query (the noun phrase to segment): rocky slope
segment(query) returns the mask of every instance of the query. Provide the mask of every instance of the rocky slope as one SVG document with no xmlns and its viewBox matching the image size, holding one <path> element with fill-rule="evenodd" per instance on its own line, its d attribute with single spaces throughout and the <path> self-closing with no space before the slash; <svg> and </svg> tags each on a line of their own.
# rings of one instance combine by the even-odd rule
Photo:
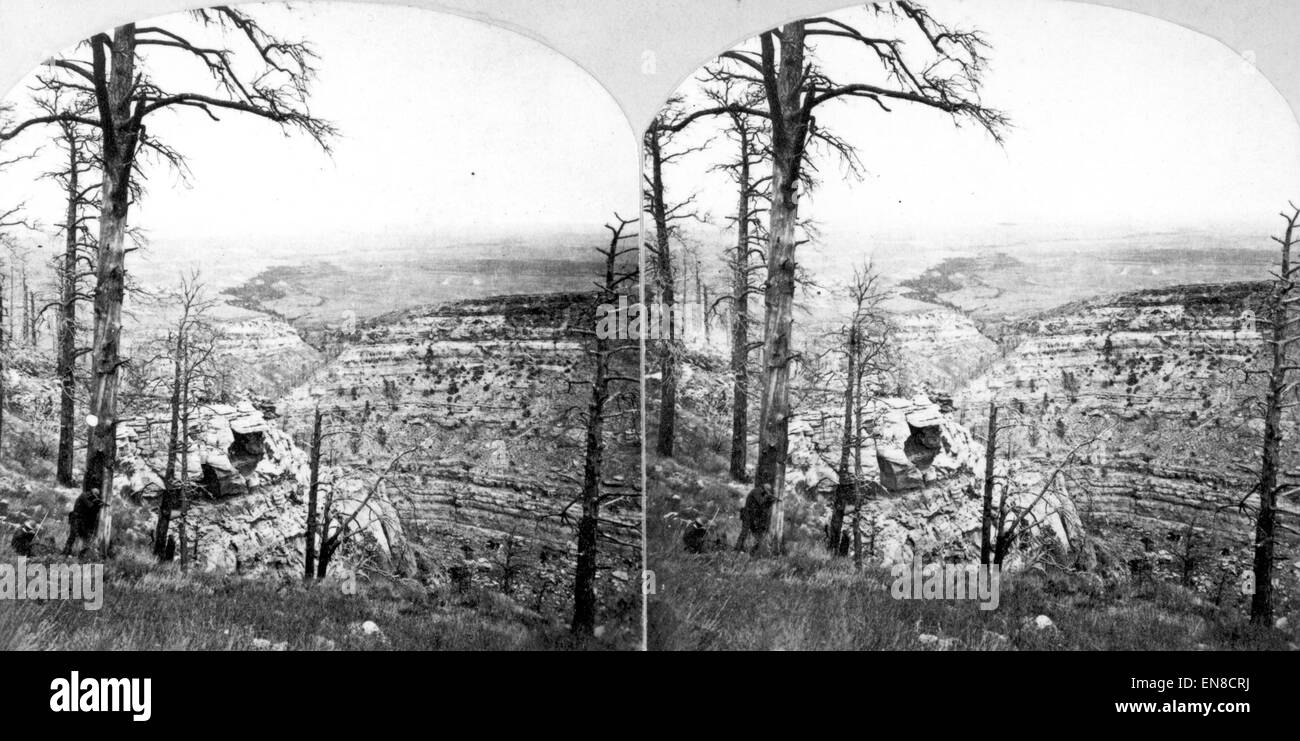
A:
<svg viewBox="0 0 1300 741">
<path fill-rule="evenodd" d="M 1261 369 L 1265 347 L 1256 318 L 1269 287 L 1261 283 L 1235 283 L 1146 290 L 1073 303 L 1017 323 L 1010 331 L 1012 350 L 960 393 L 955 401 L 966 423 L 977 429 L 983 425 L 989 400 L 994 399 L 1016 419 L 1034 422 L 1008 431 L 1004 443 L 1043 470 L 1057 464 L 1071 443 L 1105 433 L 1070 469 L 1082 510 L 1099 521 L 1112 523 L 1132 540 L 1148 539 L 1144 549 L 1174 549 L 1185 532 L 1198 532 L 1200 541 L 1238 549 L 1249 543 L 1254 524 L 1248 511 L 1238 506 L 1253 486 L 1262 432 L 1259 405 L 1263 392 L 1263 376 L 1247 372 Z M 1282 498 L 1283 517 L 1294 523 L 1300 504 L 1294 494 Z M 1296 432 L 1296 414 L 1287 414 L 1286 434 Z M 1289 469 L 1297 463 L 1294 446 L 1288 446 Z"/>
<path fill-rule="evenodd" d="M 900 382 L 904 388 L 925 390 L 949 396 L 966 381 L 990 363 L 997 355 L 997 344 L 982 334 L 972 319 L 962 312 L 913 301 L 896 300 L 890 303 L 893 331 L 892 342 L 898 354 Z"/>
<path fill-rule="evenodd" d="M 226 376 L 225 383 L 233 393 L 248 393 L 269 398 L 277 398 L 302 382 L 324 362 L 321 354 L 306 342 L 291 325 L 279 318 L 252 312 L 242 312 L 220 322 L 217 349 L 218 362 Z"/>
<path fill-rule="evenodd" d="M 979 484 L 984 470 L 983 448 L 953 416 L 924 394 L 911 397 L 882 397 L 871 400 L 863 410 L 862 472 L 871 494 L 861 517 L 863 552 L 885 565 L 923 558 L 953 558 L 978 562 L 982 500 Z M 814 408 L 804 402 L 790 424 L 786 484 L 787 540 L 821 540 L 830 515 L 830 505 L 842 443 L 842 410 L 830 405 Z M 996 470 L 1000 477 L 1011 475 L 1018 484 L 1008 504 L 1013 510 L 1030 509 L 1026 555 L 1050 550 L 1061 560 L 1072 560 L 1087 539 L 1067 488 L 1053 485 L 1041 500 L 1034 501 L 1043 477 L 1032 470 L 1012 469 L 1000 461 Z M 727 448 L 724 435 L 729 419 L 729 382 L 721 358 L 693 354 L 684 366 L 679 389 L 685 435 L 701 435 L 721 453 Z M 740 506 L 749 487 L 731 484 L 736 511 Z M 1021 561 L 1018 556 L 1007 565 L 1014 567 Z"/>
<path fill-rule="evenodd" d="M 185 469 L 192 488 L 186 533 L 192 561 L 202 569 L 244 573 L 284 570 L 296 573 L 302 569 L 307 508 L 306 495 L 309 478 L 308 455 L 277 425 L 274 412 L 243 402 L 234 405 L 205 403 L 194 410 L 188 436 L 190 443 Z M 355 471 L 330 466 L 321 472 L 320 501 L 333 497 L 335 526 L 357 516 L 347 527 L 359 533 L 341 555 L 344 562 L 369 564 L 387 571 L 412 572 L 413 563 L 399 517 L 383 490 L 368 498 L 369 482 Z M 118 426 L 119 469 L 114 491 L 153 512 L 163 491 L 162 475 L 166 465 L 168 417 L 161 413 L 122 420 Z M 181 514 L 178 501 L 173 508 L 173 534 L 180 540 Z"/>
<path fill-rule="evenodd" d="M 329 441 L 329 455 L 345 465 L 371 470 L 391 469 L 391 496 L 410 537 L 430 571 L 444 574 L 465 564 L 500 561 L 508 545 L 520 544 L 530 560 L 549 563 L 556 583 L 564 582 L 573 536 L 570 504 L 579 491 L 585 429 L 581 416 L 589 398 L 590 364 L 584 330 L 593 323 L 590 294 L 546 294 L 478 299 L 394 313 L 362 323 L 344 352 L 286 399 L 282 408 L 298 440 L 308 435 L 313 410 L 319 405 L 335 428 L 349 431 Z M 605 482 L 610 490 L 626 490 L 630 498 L 606 508 L 606 533 L 629 547 L 606 544 L 603 574 L 625 582 L 638 566 L 639 520 L 639 422 L 634 414 L 624 414 L 610 423 Z M 624 404 L 635 408 L 634 393 Z"/>
</svg>

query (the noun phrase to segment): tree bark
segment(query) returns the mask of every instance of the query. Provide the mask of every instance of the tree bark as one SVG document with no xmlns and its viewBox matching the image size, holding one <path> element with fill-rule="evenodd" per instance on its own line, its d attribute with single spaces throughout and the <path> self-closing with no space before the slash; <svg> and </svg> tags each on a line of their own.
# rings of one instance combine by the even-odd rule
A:
<svg viewBox="0 0 1300 741">
<path fill-rule="evenodd" d="M 5 412 L 7 404 L 7 390 L 5 384 L 5 373 L 8 350 L 6 346 L 6 335 L 4 330 L 5 308 L 4 303 L 5 295 L 4 276 L 0 273 L 0 449 L 2 451 L 5 428 Z"/>
<path fill-rule="evenodd" d="M 592 384 L 592 395 L 588 406 L 582 490 L 580 496 L 582 513 L 577 530 L 577 552 L 574 587 L 574 611 L 570 629 L 576 635 L 589 636 L 594 634 L 597 607 L 595 585 L 598 566 L 598 546 L 601 493 L 600 487 L 605 446 L 604 435 L 605 407 L 609 399 L 610 365 L 612 339 L 597 332 L 594 351 L 595 365 Z M 621 231 L 615 231 L 606 255 L 604 285 L 607 294 L 613 291 L 617 284 L 615 270 Z"/>
<path fill-rule="evenodd" d="M 1282 398 L 1287 388 L 1287 349 L 1291 341 L 1288 337 L 1289 295 L 1292 291 L 1290 255 L 1295 221 L 1293 216 L 1281 241 L 1281 269 L 1274 288 L 1272 312 L 1272 360 L 1267 394 L 1258 509 L 1255 533 L 1253 573 L 1255 590 L 1251 602 L 1250 623 L 1271 627 L 1273 618 L 1272 584 L 1274 567 L 1276 515 L 1280 456 Z"/>
<path fill-rule="evenodd" d="M 667 325 L 668 338 L 659 337 L 661 374 L 659 419 L 656 444 L 656 454 L 666 457 L 674 456 L 676 397 L 676 323 L 674 319 L 675 287 L 674 268 L 671 257 L 668 222 L 663 175 L 663 162 L 659 134 L 652 130 L 646 138 L 651 167 L 651 189 L 650 208 L 655 230 L 656 270 L 660 293 L 661 311 Z"/>
<path fill-rule="evenodd" d="M 174 371 L 169 404 L 169 420 L 167 456 L 163 478 L 164 492 L 159 501 L 154 538 L 154 547 L 155 555 L 165 560 L 167 550 L 166 544 L 170 523 L 173 502 L 172 498 L 176 487 L 176 462 L 179 441 L 185 355 L 184 324 L 183 320 L 175 339 L 173 363 Z"/>
<path fill-rule="evenodd" d="M 743 482 L 747 480 L 748 424 L 748 377 L 749 331 L 748 298 L 749 283 L 748 270 L 750 203 L 750 145 L 748 131 L 741 127 L 737 127 L 740 140 L 740 157 L 737 178 L 739 193 L 737 212 L 737 239 L 732 278 L 732 325 L 731 370 L 733 379 L 732 428 L 729 473 L 733 480 Z"/>
<path fill-rule="evenodd" d="M 309 580 L 313 577 L 316 563 L 316 538 L 318 525 L 317 512 L 319 485 L 319 471 L 322 435 L 321 427 L 322 415 L 318 406 L 314 413 L 310 455 L 310 473 L 305 541 L 304 568 L 304 579 Z"/>
<path fill-rule="evenodd" d="M 991 531 L 994 526 L 992 508 L 994 484 L 994 465 L 996 454 L 997 419 L 998 410 L 995 402 L 991 401 L 990 405 L 986 443 L 986 462 L 983 489 L 981 540 L 981 564 L 991 564 L 993 547 L 991 539 Z"/>
<path fill-rule="evenodd" d="M 838 481 L 832 503 L 832 510 L 828 531 L 828 546 L 832 555 L 837 556 L 841 554 L 840 543 L 844 519 L 850 495 L 857 487 L 850 471 L 851 458 L 857 435 L 854 426 L 854 415 L 856 394 L 857 364 L 859 348 L 859 329 L 854 316 L 854 323 L 850 326 L 847 347 L 847 368 L 846 385 L 844 393 L 844 412 L 841 453 L 837 474 Z"/>
<path fill-rule="evenodd" d="M 783 544 L 785 472 L 788 443 L 788 428 L 791 411 L 789 400 L 789 367 L 792 356 L 793 302 L 795 292 L 797 197 L 807 129 L 800 103 L 804 72 L 804 26 L 796 21 L 780 28 L 780 63 L 776 63 L 771 32 L 762 37 L 766 84 L 773 127 L 770 223 L 766 282 L 760 425 L 755 480 L 756 485 L 769 484 L 775 497 L 769 516 L 768 539 L 772 552 L 779 553 Z"/>
<path fill-rule="evenodd" d="M 180 474 L 177 489 L 181 513 L 181 529 L 180 545 L 182 553 L 182 569 L 187 568 L 190 560 L 188 545 L 188 518 L 189 442 L 188 433 L 190 426 L 190 382 L 188 373 L 184 373 L 181 380 L 181 405 L 179 441 Z M 188 344 L 181 343 L 181 363 L 188 363 Z"/>
<path fill-rule="evenodd" d="M 107 75 L 105 89 L 99 97 L 104 142 L 103 148 L 100 229 L 97 258 L 97 279 L 94 304 L 94 328 L 91 358 L 91 389 L 89 411 L 95 418 L 95 424 L 89 425 L 83 493 L 98 497 L 102 501 L 97 529 L 96 547 L 101 556 L 108 557 L 112 538 L 112 484 L 116 463 L 117 398 L 122 360 L 120 354 L 121 312 L 125 286 L 125 242 L 130 201 L 129 185 L 139 133 L 139 124 L 132 115 L 130 97 L 135 81 L 135 26 L 128 24 L 115 29 L 111 42 L 111 70 Z M 103 69 L 103 48 L 98 42 L 92 41 L 97 73 Z"/>
<path fill-rule="evenodd" d="M 23 342 L 29 345 L 34 344 L 33 331 L 33 318 L 31 308 L 31 293 L 28 286 L 27 268 L 25 262 L 20 266 L 21 293 L 22 307 L 21 326 Z"/>
<path fill-rule="evenodd" d="M 65 223 L 65 240 L 62 269 L 58 342 L 57 372 L 60 384 L 59 438 L 56 468 L 56 479 L 59 486 L 74 487 L 73 471 L 75 438 L 74 428 L 76 393 L 76 313 L 77 237 L 79 229 L 79 174 L 80 146 L 75 126 L 69 125 L 64 130 L 69 149 L 69 172 L 67 184 Z"/>
</svg>

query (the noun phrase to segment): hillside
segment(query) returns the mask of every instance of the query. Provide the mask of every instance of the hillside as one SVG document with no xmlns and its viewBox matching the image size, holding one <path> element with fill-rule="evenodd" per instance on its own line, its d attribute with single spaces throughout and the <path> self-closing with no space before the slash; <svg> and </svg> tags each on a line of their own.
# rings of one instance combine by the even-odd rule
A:
<svg viewBox="0 0 1300 741">
<path fill-rule="evenodd" d="M 1297 647 L 1295 628 L 1255 632 L 1244 625 L 1248 599 L 1237 589 L 1241 574 L 1249 570 L 1252 520 L 1238 505 L 1251 488 L 1251 467 L 1258 459 L 1258 377 L 1244 372 L 1259 366 L 1263 344 L 1256 319 L 1266 285 L 1245 283 L 1175 286 L 1086 299 L 1006 322 L 997 346 L 944 307 L 913 311 L 915 331 L 895 335 L 910 346 L 898 354 L 903 373 L 912 367 L 945 369 L 954 398 L 874 397 L 864 416 L 863 474 L 881 487 L 862 512 L 863 569 L 828 554 L 823 537 L 842 434 L 834 393 L 798 385 L 787 472 L 786 554 L 759 560 L 730 551 L 739 531 L 738 513 L 749 486 L 729 481 L 726 463 L 730 386 L 721 347 L 700 349 L 686 357 L 680 377 L 677 456 L 650 459 L 647 549 L 661 590 L 650 600 L 651 649 L 749 648 L 1054 649 Z M 888 567 L 917 555 L 966 563 L 978 558 L 979 494 L 988 403 L 995 397 L 1002 412 L 997 481 L 1009 481 L 1013 498 L 1037 489 L 1059 465 L 1065 470 L 1049 490 L 1049 504 L 1030 519 L 1039 524 L 1036 537 L 1009 560 L 1002 606 L 989 614 L 961 602 L 899 603 L 889 597 Z M 1279 626 L 1295 625 L 1296 575 L 1287 556 L 1280 577 Z M 686 547 L 685 535 L 701 525 L 709 532 L 703 548 Z M 1283 522 L 1299 513 L 1294 495 L 1283 503 Z"/>
<path fill-rule="evenodd" d="M 312 409 L 319 403 L 330 414 L 321 475 L 321 499 L 334 499 L 333 521 L 358 534 L 347 539 L 330 573 L 362 581 L 363 611 L 404 623 L 408 638 L 385 646 L 532 648 L 575 647 L 567 635 L 575 544 L 570 503 L 578 491 L 585 427 L 580 415 L 590 395 L 585 329 L 592 324 L 589 293 L 490 298 L 396 312 L 361 323 L 337 358 L 308 372 L 309 381 L 278 401 L 244 393 L 231 400 L 199 399 L 192 412 L 187 470 L 193 488 L 186 532 L 193 575 L 180 574 L 175 564 L 153 566 L 148 550 L 165 468 L 168 419 L 165 403 L 136 407 L 118 425 L 119 465 L 114 498 L 116 598 L 107 601 L 101 627 L 49 628 L 64 621 L 38 605 L 0 616 L 0 639 L 11 645 L 74 647 L 79 645 L 244 647 L 254 636 L 303 648 L 293 628 L 242 630 L 250 622 L 281 625 L 292 596 L 249 605 L 301 579 Z M 4 548 L 13 529 L 30 517 L 41 524 L 40 557 L 57 559 L 75 491 L 52 487 L 56 396 L 52 363 L 35 349 L 6 367 L 8 433 L 0 474 Z M 607 505 L 604 514 L 596 648 L 631 648 L 640 642 L 639 431 L 634 388 L 609 426 L 604 487 L 623 496 Z M 223 334 L 223 358 L 237 366 L 244 357 L 286 371 L 276 382 L 290 379 L 317 356 L 278 318 L 244 318 L 246 332 Z M 155 610 L 199 631 L 214 623 L 240 637 L 222 646 L 190 631 L 150 645 L 140 625 Z M 352 638 L 347 624 L 317 631 L 339 647 L 365 648 L 379 644 Z M 204 616 L 200 606 L 215 587 L 232 602 L 215 617 Z M 317 620 L 327 621 L 332 602 L 300 593 Z"/>
</svg>

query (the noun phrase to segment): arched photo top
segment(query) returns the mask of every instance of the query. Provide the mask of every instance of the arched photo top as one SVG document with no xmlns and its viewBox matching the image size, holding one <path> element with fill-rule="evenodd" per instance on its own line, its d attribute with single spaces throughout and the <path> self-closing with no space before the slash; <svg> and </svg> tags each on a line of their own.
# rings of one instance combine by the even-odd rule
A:
<svg viewBox="0 0 1300 741">
<path fill-rule="evenodd" d="M 1084 3 L 999 0 L 979 3 L 941 0 L 934 2 L 868 4 L 795 19 L 807 27 L 806 62 L 816 78 L 805 90 L 815 128 L 804 173 L 819 181 L 807 195 L 803 211 L 818 221 L 830 246 L 837 235 L 849 242 L 869 232 L 877 240 L 923 233 L 953 246 L 980 241 L 971 231 L 998 227 L 1105 230 L 1110 233 L 1187 227 L 1268 231 L 1274 209 L 1260 206 L 1283 196 L 1300 169 L 1300 127 L 1284 99 L 1246 58 L 1206 35 L 1139 13 Z M 721 54 L 680 86 L 678 115 L 697 117 L 676 137 L 681 147 L 692 150 L 729 125 L 725 118 L 701 113 L 717 106 L 724 82 L 734 95 L 751 95 L 752 110 L 762 119 L 770 108 L 763 84 L 761 37 L 754 37 Z M 681 164 L 686 178 L 717 184 L 724 175 L 706 174 L 708 157 L 694 156 Z M 700 212 L 727 213 L 724 202 L 710 200 L 705 186 Z M 781 43 L 773 44 L 779 67 Z"/>
<path fill-rule="evenodd" d="M 635 157 L 635 139 L 615 101 L 594 79 L 567 58 L 518 33 L 454 15 L 398 5 L 330 3 L 238 4 L 232 10 L 257 22 L 270 40 L 305 43 L 304 96 L 286 70 L 300 61 L 271 49 L 266 60 L 238 24 L 208 10 L 205 18 L 188 13 L 137 22 L 140 68 L 158 91 L 157 100 L 183 94 L 191 99 L 147 112 L 146 136 L 180 157 L 173 163 L 147 144 L 142 151 L 140 175 L 148 195 L 132 205 L 133 219 L 151 237 L 151 260 L 219 242 L 253 243 L 273 239 L 285 249 L 324 251 L 417 247 L 411 240 L 480 241 L 543 233 L 558 245 L 581 230 L 597 235 L 613 210 L 635 208 L 628 170 Z M 87 71 L 94 59 L 84 42 L 62 53 L 66 67 L 41 66 L 5 96 L 11 122 L 42 115 L 32 93 L 45 80 L 62 82 L 64 101 L 89 83 L 71 64 Z M 2 190 L 48 218 L 58 212 L 58 189 L 27 187 L 37 169 L 49 167 L 49 146 L 36 158 L 0 172 Z M 256 100 L 258 107 L 299 111 L 326 127 L 315 132 L 288 120 L 242 112 L 218 103 L 257 99 L 256 84 L 277 92 L 277 101 Z M 34 151 L 51 132 L 30 129 L 0 144 L 0 151 L 20 157 Z"/>
</svg>

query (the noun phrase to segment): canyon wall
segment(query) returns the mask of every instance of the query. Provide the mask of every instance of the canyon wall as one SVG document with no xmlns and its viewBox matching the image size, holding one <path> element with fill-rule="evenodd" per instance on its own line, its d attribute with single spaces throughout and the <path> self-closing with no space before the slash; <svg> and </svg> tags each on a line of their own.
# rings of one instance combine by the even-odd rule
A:
<svg viewBox="0 0 1300 741">
<path fill-rule="evenodd" d="M 1099 435 L 1067 468 L 1080 509 L 1136 541 L 1175 542 L 1189 528 L 1228 548 L 1249 545 L 1253 531 L 1253 517 L 1241 505 L 1257 480 L 1262 432 L 1265 348 L 1258 319 L 1270 287 L 1263 283 L 1235 283 L 1154 289 L 1072 303 L 1019 322 L 1008 331 L 1014 349 L 969 384 L 954 400 L 962 420 L 974 430 L 983 427 L 990 399 L 998 402 L 1005 422 L 1022 422 L 1004 436 L 1004 446 L 1043 470 L 1060 464 L 1068 448 Z M 1294 494 L 1280 498 L 1284 518 L 1293 518 L 1300 510 Z M 1294 435 L 1297 419 L 1293 410 L 1286 415 L 1284 434 Z M 1284 445 L 1291 470 L 1297 461 L 1293 445 Z"/>
<path fill-rule="evenodd" d="M 998 354 L 997 344 L 983 335 L 972 319 L 959 311 L 941 307 L 913 308 L 892 313 L 890 319 L 893 328 L 892 343 L 898 355 L 899 384 L 904 388 L 926 391 L 946 396 L 951 394 L 990 363 Z"/>
<path fill-rule="evenodd" d="M 266 398 L 276 398 L 303 382 L 324 362 L 321 354 L 306 342 L 292 326 L 280 318 L 249 312 L 245 315 L 218 323 L 219 334 L 215 356 L 226 387 L 233 394 L 249 393 Z"/>
<path fill-rule="evenodd" d="M 579 512 L 572 503 L 579 492 L 585 441 L 584 415 L 591 393 L 590 327 L 594 327 L 593 295 L 569 293 L 478 299 L 393 313 L 363 322 L 342 353 L 281 403 L 287 426 L 300 441 L 309 434 L 313 410 L 319 407 L 327 417 L 326 428 L 342 432 L 328 440 L 327 457 L 342 466 L 372 471 L 389 470 L 390 496 L 426 569 L 443 575 L 468 563 L 483 566 L 501 558 L 505 544 L 522 544 L 535 561 L 550 563 L 558 582 L 572 562 L 573 525 Z M 605 508 L 603 527 L 610 540 L 602 546 L 603 577 L 625 580 L 639 568 L 639 429 L 635 384 L 622 384 L 624 412 L 609 419 L 604 479 L 607 490 L 629 494 Z M 626 353 L 624 375 L 635 376 L 636 353 Z"/>
</svg>

